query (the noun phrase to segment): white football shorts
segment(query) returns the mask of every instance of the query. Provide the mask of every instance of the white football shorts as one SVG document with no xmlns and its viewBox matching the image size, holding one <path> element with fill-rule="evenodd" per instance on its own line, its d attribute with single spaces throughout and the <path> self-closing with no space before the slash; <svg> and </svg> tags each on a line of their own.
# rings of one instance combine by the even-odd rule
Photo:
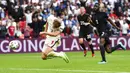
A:
<svg viewBox="0 0 130 73">
<path fill-rule="evenodd" d="M 58 49 L 56 48 L 61 45 L 61 39 L 60 38 L 56 39 L 58 38 L 54 39 L 55 38 L 46 38 L 42 51 L 43 52 L 49 47 L 50 47 L 54 50 Z"/>
</svg>

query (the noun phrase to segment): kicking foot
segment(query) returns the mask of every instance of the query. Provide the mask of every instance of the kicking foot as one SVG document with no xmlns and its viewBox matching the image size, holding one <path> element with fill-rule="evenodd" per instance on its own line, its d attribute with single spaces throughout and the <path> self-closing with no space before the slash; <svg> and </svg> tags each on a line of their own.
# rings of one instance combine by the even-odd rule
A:
<svg viewBox="0 0 130 73">
<path fill-rule="evenodd" d="M 119 44 L 123 50 L 126 50 L 126 48 L 120 41 Z"/>
<path fill-rule="evenodd" d="M 63 52 L 61 52 L 63 60 L 67 63 L 69 63 L 69 59 L 67 55 Z"/>
<path fill-rule="evenodd" d="M 97 63 L 99 64 L 106 64 L 108 62 L 104 61 L 100 61 L 100 62 Z"/>
</svg>

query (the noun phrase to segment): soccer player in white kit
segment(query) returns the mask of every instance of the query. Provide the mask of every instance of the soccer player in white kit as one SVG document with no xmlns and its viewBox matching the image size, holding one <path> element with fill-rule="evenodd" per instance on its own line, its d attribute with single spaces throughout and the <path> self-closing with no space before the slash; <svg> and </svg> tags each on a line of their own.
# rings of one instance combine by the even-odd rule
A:
<svg viewBox="0 0 130 73">
<path fill-rule="evenodd" d="M 47 22 L 46 27 L 44 32 L 40 32 L 40 35 L 46 35 L 46 39 L 42 50 L 42 59 L 45 60 L 46 60 L 48 56 L 51 56 L 63 58 L 63 61 L 64 59 L 66 63 L 69 63 L 69 59 L 65 53 L 63 52 L 57 52 L 53 51 L 56 50 L 59 45 L 60 47 L 61 43 L 61 38 L 60 34 L 63 30 L 64 28 L 64 24 L 62 24 L 61 20 L 52 15 L 51 15 L 47 18 Z"/>
</svg>

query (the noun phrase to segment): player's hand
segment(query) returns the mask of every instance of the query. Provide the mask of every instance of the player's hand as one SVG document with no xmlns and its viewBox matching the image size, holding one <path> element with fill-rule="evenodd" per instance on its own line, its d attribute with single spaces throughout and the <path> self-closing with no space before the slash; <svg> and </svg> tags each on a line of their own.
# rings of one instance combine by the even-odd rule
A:
<svg viewBox="0 0 130 73">
<path fill-rule="evenodd" d="M 95 27 L 93 27 L 93 30 L 97 30 L 97 28 Z"/>
<path fill-rule="evenodd" d="M 45 32 L 40 32 L 39 35 L 45 35 L 47 33 Z"/>
<path fill-rule="evenodd" d="M 93 27 L 93 30 L 96 35 L 99 36 L 99 35 L 98 31 L 96 27 Z"/>
<path fill-rule="evenodd" d="M 40 32 L 39 35 L 42 35 L 43 32 Z"/>
</svg>

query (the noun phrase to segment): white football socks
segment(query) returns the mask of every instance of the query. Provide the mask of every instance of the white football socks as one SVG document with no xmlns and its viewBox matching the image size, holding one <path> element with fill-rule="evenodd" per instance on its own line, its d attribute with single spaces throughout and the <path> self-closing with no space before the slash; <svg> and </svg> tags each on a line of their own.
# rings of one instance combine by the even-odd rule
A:
<svg viewBox="0 0 130 73">
<path fill-rule="evenodd" d="M 53 51 L 49 53 L 48 56 L 53 56 L 58 57 L 62 57 L 62 53 L 60 52 L 55 52 Z"/>
</svg>

